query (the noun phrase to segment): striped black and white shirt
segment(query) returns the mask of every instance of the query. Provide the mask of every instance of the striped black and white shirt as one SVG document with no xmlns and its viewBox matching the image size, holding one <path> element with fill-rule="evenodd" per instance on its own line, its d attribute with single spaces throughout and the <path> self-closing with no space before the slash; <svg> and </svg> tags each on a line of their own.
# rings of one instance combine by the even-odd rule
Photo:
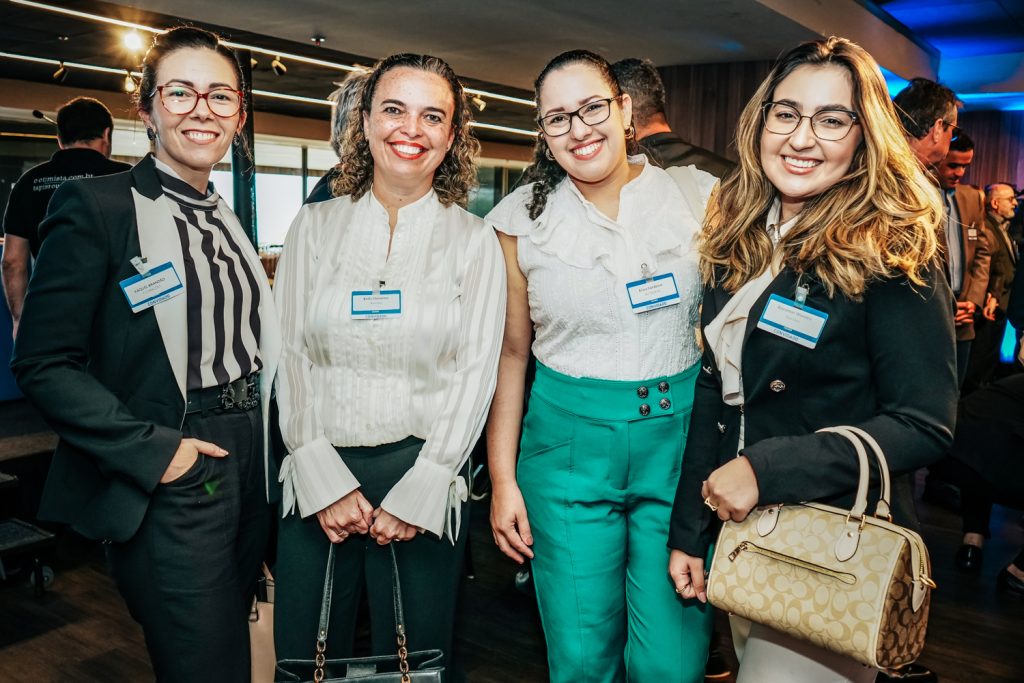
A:
<svg viewBox="0 0 1024 683">
<path fill-rule="evenodd" d="M 259 283 L 242 251 L 249 245 L 239 244 L 227 228 L 219 206 L 219 197 L 211 182 L 205 195 L 186 183 L 166 164 L 156 160 L 157 175 L 169 202 L 183 252 L 187 301 L 188 350 L 187 389 L 192 390 L 218 386 L 249 375 L 262 367 L 259 351 L 260 327 L 259 311 L 260 299 Z"/>
</svg>

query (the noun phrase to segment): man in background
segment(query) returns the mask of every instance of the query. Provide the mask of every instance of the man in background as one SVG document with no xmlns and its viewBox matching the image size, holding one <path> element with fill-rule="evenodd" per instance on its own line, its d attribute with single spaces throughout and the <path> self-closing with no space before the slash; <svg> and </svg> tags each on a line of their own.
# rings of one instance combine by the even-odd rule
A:
<svg viewBox="0 0 1024 683">
<path fill-rule="evenodd" d="M 946 157 L 951 142 L 958 132 L 957 121 L 957 99 L 955 93 L 945 86 L 925 78 L 914 78 L 908 84 L 894 99 L 900 121 L 912 150 L 917 158 L 926 169 L 930 170 Z"/>
<path fill-rule="evenodd" d="M 662 168 L 690 165 L 721 178 L 734 167 L 735 163 L 710 151 L 685 142 L 671 130 L 666 117 L 666 92 L 661 78 L 653 63 L 648 59 L 628 58 L 619 61 L 612 65 L 612 70 L 621 88 L 632 100 L 632 120 L 640 149 L 652 163 Z"/>
<path fill-rule="evenodd" d="M 945 207 L 946 262 L 951 289 L 956 299 L 955 325 L 958 381 L 962 388 L 966 377 L 971 344 L 975 337 L 975 321 L 980 318 L 988 290 L 991 253 L 985 229 L 985 212 L 982 194 L 976 188 L 961 184 L 960 180 L 974 159 L 974 142 L 962 131 L 950 144 L 946 156 L 935 168 Z"/>
<path fill-rule="evenodd" d="M 50 160 L 27 171 L 13 186 L 3 221 L 5 235 L 1 268 L 5 298 L 12 317 L 13 329 L 16 336 L 28 283 L 31 260 L 38 255 L 41 243 L 38 228 L 46 214 L 51 196 L 65 180 L 104 175 L 130 170 L 130 165 L 110 160 L 113 122 L 109 111 L 100 101 L 87 97 L 77 97 L 58 108 L 56 122 L 59 149 Z"/>
<path fill-rule="evenodd" d="M 997 377 L 999 367 L 999 348 L 1003 338 L 1006 315 L 1018 257 L 1018 245 L 1009 237 L 1008 228 L 1017 206 L 1016 190 L 1008 183 L 993 183 L 986 188 L 985 208 L 986 212 L 985 224 L 986 236 L 991 250 L 987 298 L 980 318 L 975 323 L 975 339 L 972 345 L 967 378 L 964 384 L 964 394 L 983 386 Z"/>
</svg>

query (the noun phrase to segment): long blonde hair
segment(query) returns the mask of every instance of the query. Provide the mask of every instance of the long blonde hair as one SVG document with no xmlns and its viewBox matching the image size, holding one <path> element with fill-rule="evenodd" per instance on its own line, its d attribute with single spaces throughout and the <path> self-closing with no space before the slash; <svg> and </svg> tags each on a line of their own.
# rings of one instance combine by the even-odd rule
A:
<svg viewBox="0 0 1024 683">
<path fill-rule="evenodd" d="M 850 298 L 859 298 L 871 280 L 903 273 L 913 284 L 923 284 L 922 273 L 938 254 L 937 228 L 943 213 L 939 196 L 927 179 L 907 143 L 878 66 L 867 52 L 847 39 L 832 37 L 799 45 L 781 58 L 744 109 L 737 125 L 736 143 L 740 159 L 739 167 L 723 181 L 719 192 L 709 205 L 700 241 L 701 274 L 705 282 L 735 291 L 769 267 L 774 256 L 794 270 L 816 274 L 831 298 L 837 289 Z M 760 142 L 764 127 L 762 115 L 763 104 L 771 100 L 778 84 L 800 66 L 840 66 L 849 73 L 853 87 L 853 104 L 864 135 L 846 174 L 832 186 L 806 202 L 795 223 L 775 249 L 765 229 L 766 216 L 778 192 L 765 175 L 760 158 Z"/>
</svg>

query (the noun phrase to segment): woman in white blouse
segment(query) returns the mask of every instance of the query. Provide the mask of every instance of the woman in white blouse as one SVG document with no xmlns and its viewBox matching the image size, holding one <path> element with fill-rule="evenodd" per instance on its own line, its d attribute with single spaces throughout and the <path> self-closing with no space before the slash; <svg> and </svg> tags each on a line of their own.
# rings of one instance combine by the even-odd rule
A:
<svg viewBox="0 0 1024 683">
<path fill-rule="evenodd" d="M 500 550 L 520 563 L 530 557 L 547 644 L 551 681 L 702 681 L 712 616 L 706 605 L 680 599 L 667 575 L 669 519 L 685 441 L 699 357 L 695 336 L 700 289 L 694 243 L 715 178 L 691 167 L 681 168 L 679 185 L 667 172 L 647 164 L 643 156 L 627 156 L 633 141 L 630 98 L 621 91 L 606 60 L 588 51 L 571 51 L 552 59 L 535 82 L 541 132 L 526 184 L 504 199 L 486 218 L 500 230 L 508 277 L 508 305 L 497 391 L 488 428 L 488 450 L 493 489 L 491 523 Z M 538 368 L 525 420 L 521 422 L 531 335 Z"/>
<path fill-rule="evenodd" d="M 466 533 L 460 522 L 467 500 L 468 457 L 484 425 L 494 387 L 505 305 L 504 268 L 495 233 L 462 208 L 476 177 L 473 159 L 479 148 L 469 129 L 470 112 L 455 74 L 442 59 L 402 53 L 382 60 L 368 78 L 346 129 L 341 173 L 334 183 L 335 199 L 303 207 L 290 229 L 277 273 L 276 296 L 281 308 L 284 345 L 278 387 L 282 432 L 289 454 L 282 465 L 283 511 L 278 552 L 275 636 L 279 658 L 312 656 L 329 542 L 337 544 L 333 604 L 327 653 L 332 658 L 351 654 L 358 601 L 364 586 L 369 594 L 374 654 L 394 653 L 389 542 L 407 541 L 398 551 L 410 649 L 438 648 L 450 654 L 456 598 Z"/>
</svg>

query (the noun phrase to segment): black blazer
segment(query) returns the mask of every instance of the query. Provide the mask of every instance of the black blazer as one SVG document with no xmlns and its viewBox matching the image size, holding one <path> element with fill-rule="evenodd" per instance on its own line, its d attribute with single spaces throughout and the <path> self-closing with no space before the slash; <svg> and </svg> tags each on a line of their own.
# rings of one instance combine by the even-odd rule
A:
<svg viewBox="0 0 1024 683">
<path fill-rule="evenodd" d="M 851 508 L 859 471 L 854 447 L 838 434 L 814 434 L 823 427 L 849 424 L 861 427 L 878 440 L 894 473 L 907 473 L 941 458 L 951 446 L 957 397 L 954 333 L 948 283 L 937 267 L 926 272 L 924 286 L 914 287 L 903 276 L 871 283 L 860 302 L 837 294 L 830 300 L 820 282 L 805 275 L 802 282 L 810 286 L 806 304 L 830 315 L 815 349 L 809 349 L 755 328 L 771 293 L 793 299 L 797 282 L 796 272 L 784 268 L 751 308 L 742 355 L 746 455 L 757 477 L 761 505 L 819 500 Z M 718 528 L 718 519 L 702 501 L 701 484 L 713 470 L 737 455 L 741 409 L 722 402 L 720 373 L 706 341 L 671 522 L 669 546 L 703 558 Z M 894 479 L 893 515 L 902 524 L 915 523 L 909 476 Z M 701 317 L 702 332 L 732 296 L 725 290 L 712 286 L 705 291 Z"/>
<path fill-rule="evenodd" d="M 149 500 L 181 441 L 185 404 L 184 372 L 187 363 L 186 294 L 136 314 L 132 312 L 118 282 L 138 274 L 130 259 L 144 254 L 152 265 L 182 260 L 182 251 L 150 156 L 129 171 L 105 177 L 68 181 L 56 191 L 41 229 L 44 241 L 30 282 L 11 366 L 20 387 L 60 438 L 42 497 L 39 518 L 68 523 L 86 537 L 124 541 L 134 535 L 146 511 Z M 261 357 L 263 361 L 264 417 L 268 413 L 270 386 L 276 366 L 279 332 L 269 287 L 264 280 L 261 301 Z M 263 278 L 263 270 L 253 249 L 254 273 Z M 184 268 L 176 262 L 178 274 L 184 278 Z"/>
</svg>

